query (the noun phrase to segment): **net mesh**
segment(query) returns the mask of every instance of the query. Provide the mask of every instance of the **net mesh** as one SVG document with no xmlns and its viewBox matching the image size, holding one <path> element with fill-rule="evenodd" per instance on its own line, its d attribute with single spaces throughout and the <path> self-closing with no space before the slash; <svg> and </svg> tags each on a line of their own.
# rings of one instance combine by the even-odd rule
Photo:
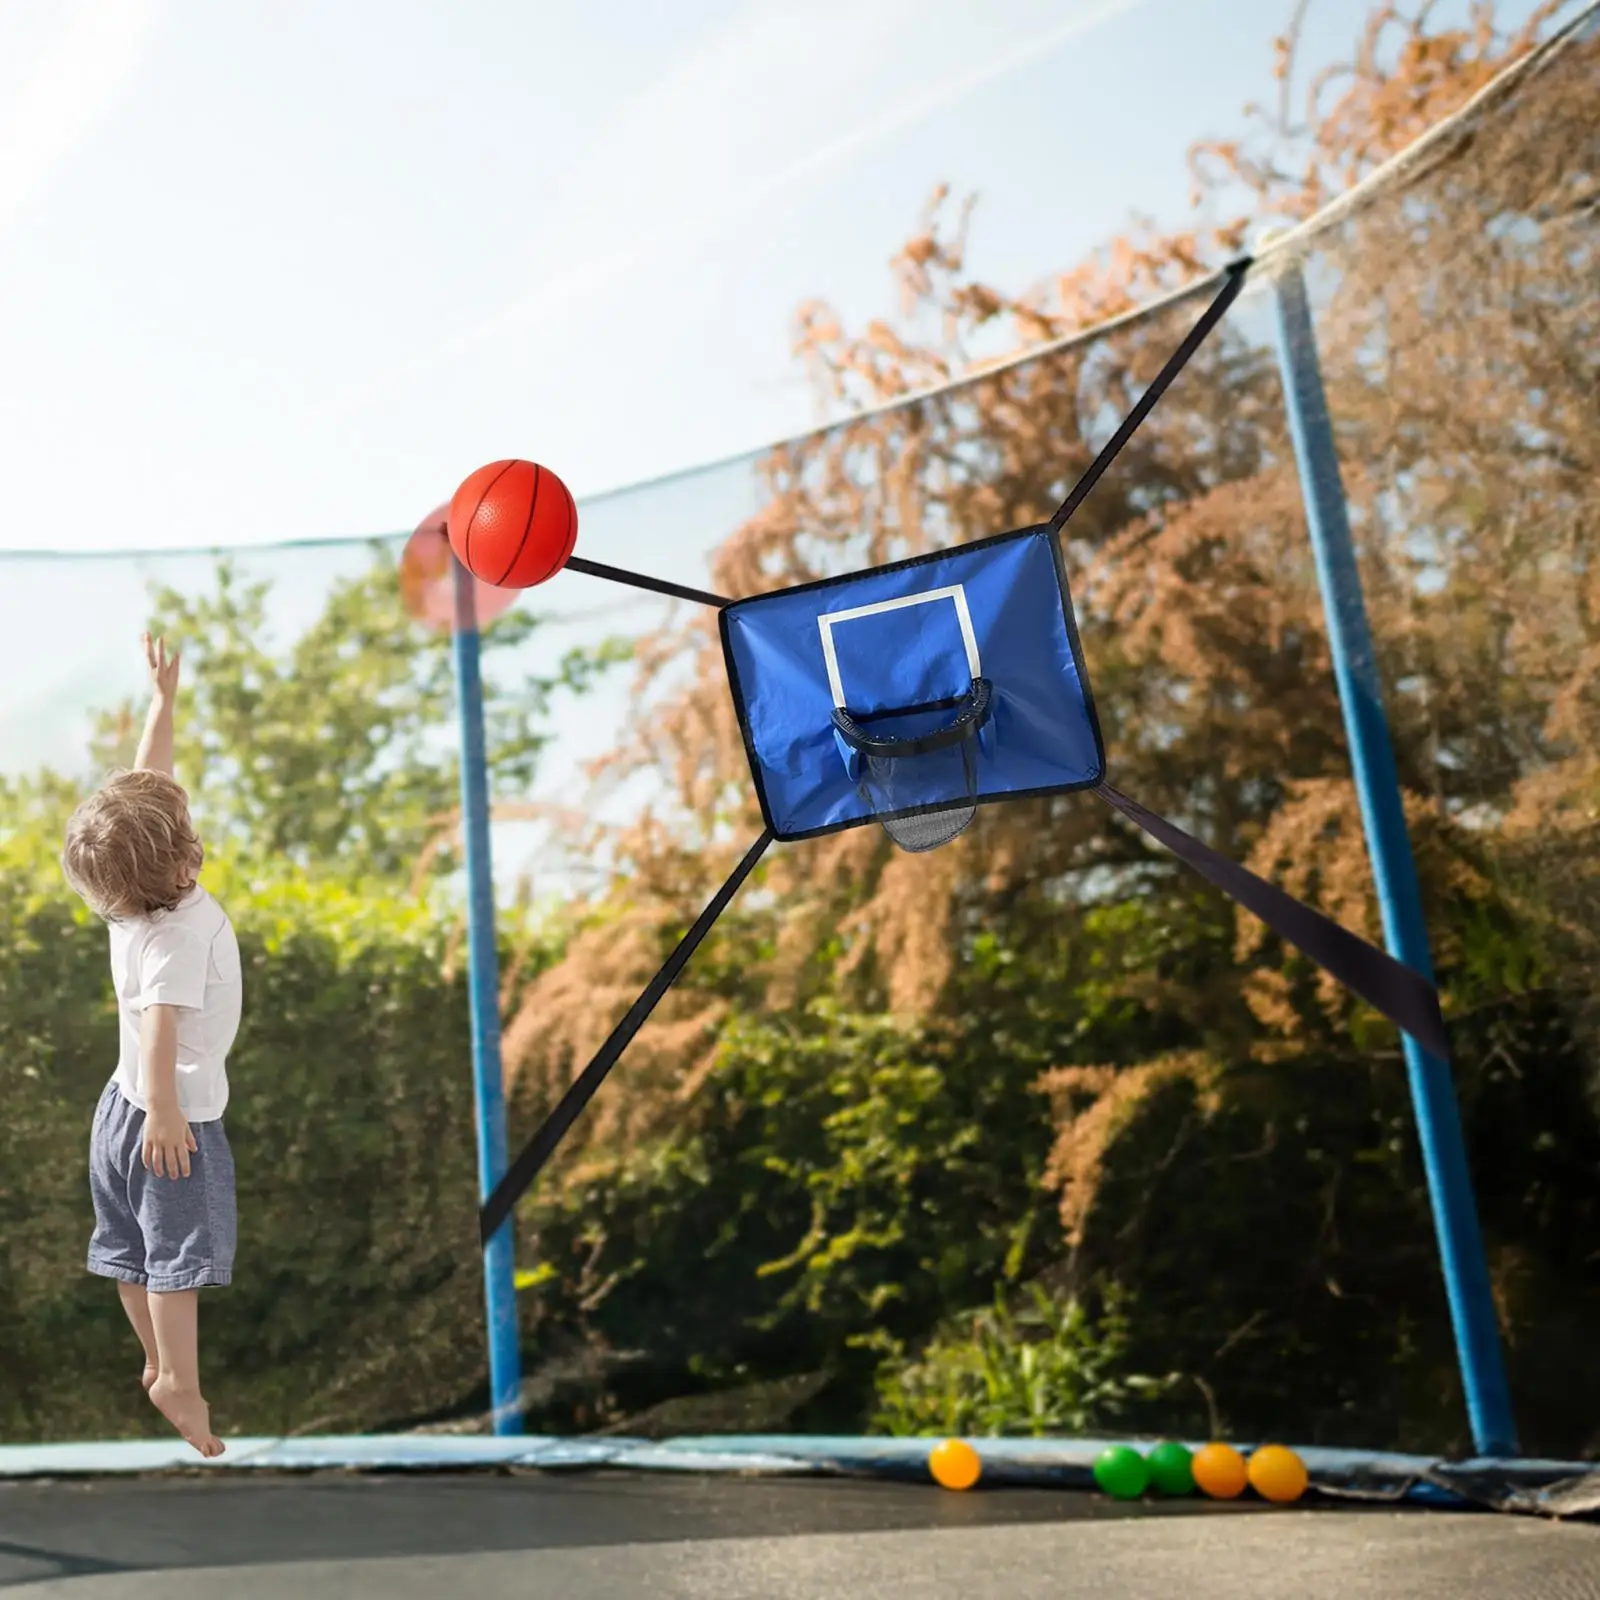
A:
<svg viewBox="0 0 1600 1600">
<path fill-rule="evenodd" d="M 976 814 L 980 731 L 989 721 L 991 685 L 976 679 L 959 708 L 885 710 L 857 720 L 847 710 L 834 713 L 835 729 L 855 755 L 858 794 L 889 838 L 905 852 L 924 853 L 949 843 L 964 831 Z"/>
<path fill-rule="evenodd" d="M 971 823 L 976 811 L 975 804 L 961 807 L 946 807 L 935 811 L 908 816 L 879 818 L 882 828 L 900 848 L 912 853 L 923 853 L 951 842 Z"/>
<path fill-rule="evenodd" d="M 1455 1362 L 1397 1036 L 1091 803 L 1071 796 L 895 820 L 897 851 L 871 828 L 774 851 L 614 1074 L 516 1220 L 529 1429 L 657 1434 L 790 1428 L 1067 1431 L 1122 1426 L 1441 1450 L 1464 1445 Z M 0 629 L 30 670 L 0 682 L 0 1372 L 0 1436 L 17 1441 L 154 1431 L 129 1389 L 130 1341 L 102 1285 L 84 1278 L 83 1141 L 114 1037 L 101 934 L 62 888 L 53 857 L 73 797 L 133 747 L 140 710 L 136 635 L 150 621 L 183 642 L 189 686 L 179 764 L 246 957 L 246 1020 L 232 1069 L 242 1231 L 237 1283 L 204 1312 L 208 1389 L 228 1432 L 487 1427 L 449 642 L 410 623 L 398 599 L 399 538 L 211 557 L 0 558 Z M 1597 1449 L 1600 1190 L 1600 610 L 1596 441 L 1597 51 L 1585 33 L 1295 249 L 1306 279 L 1427 915 L 1525 1448 L 1555 1455 Z M 1371 938 L 1381 935 L 1277 365 L 1270 276 L 1261 273 L 1069 525 L 1064 546 L 1114 783 Z M 525 598 L 486 633 L 504 1039 L 515 1145 L 581 1068 L 760 826 L 712 618 L 571 574 Z M 583 506 L 582 554 L 741 596 L 1044 520 L 1201 310 L 1205 289 L 1103 333 L 758 455 Z"/>
</svg>

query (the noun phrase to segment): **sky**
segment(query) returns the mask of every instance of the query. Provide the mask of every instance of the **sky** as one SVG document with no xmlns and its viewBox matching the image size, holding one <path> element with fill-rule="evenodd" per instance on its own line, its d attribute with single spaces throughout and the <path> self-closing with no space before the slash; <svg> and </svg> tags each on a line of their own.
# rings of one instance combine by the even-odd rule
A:
<svg viewBox="0 0 1600 1600">
<path fill-rule="evenodd" d="M 749 469 L 710 473 L 668 493 L 595 497 L 807 429 L 822 419 L 789 345 L 796 305 L 824 296 L 854 325 L 895 310 L 888 263 L 937 181 L 978 196 L 969 261 L 979 277 L 1018 288 L 1073 262 L 1140 214 L 1176 222 L 1188 202 L 1184 150 L 1197 137 L 1240 133 L 1244 102 L 1272 97 L 1270 39 L 1287 23 L 1293 0 L 444 0 L 0 0 L 0 620 L 16 670 L 0 682 L 0 773 L 81 752 L 89 708 L 139 688 L 136 642 L 151 576 L 204 576 L 193 562 L 8 560 L 4 552 L 193 551 L 409 530 L 484 461 L 529 456 L 559 471 L 581 500 L 580 554 L 699 582 L 708 551 L 757 505 Z M 1314 64 L 1349 54 L 1369 0 L 1309 0 L 1304 49 Z M 567 574 L 537 602 L 576 620 L 547 639 L 563 647 L 628 597 Z M 274 558 L 287 625 L 314 612 L 339 555 Z M 564 714 L 570 765 L 615 728 L 593 711 Z"/>
<path fill-rule="evenodd" d="M 973 263 L 995 281 L 1022 285 L 1072 261 L 1139 211 L 1175 218 L 1185 205 L 1184 147 L 1198 135 L 1238 131 L 1245 100 L 1271 95 L 1269 38 L 1287 22 L 1291 0 L 609 0 L 338 0 L 0 0 L 0 550 L 169 548 L 291 540 L 409 528 L 479 463 L 512 454 L 548 462 L 582 497 L 763 443 L 817 422 L 815 402 L 789 352 L 790 317 L 801 299 L 824 295 L 858 320 L 893 309 L 887 263 L 937 180 L 980 194 Z M 1347 51 L 1367 0 L 1310 0 L 1307 54 L 1317 61 Z"/>
</svg>

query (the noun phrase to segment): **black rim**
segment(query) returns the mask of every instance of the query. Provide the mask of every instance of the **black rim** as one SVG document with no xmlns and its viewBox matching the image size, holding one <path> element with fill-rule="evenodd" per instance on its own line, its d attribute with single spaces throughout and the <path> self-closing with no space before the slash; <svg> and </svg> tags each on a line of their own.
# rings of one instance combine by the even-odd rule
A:
<svg viewBox="0 0 1600 1600">
<path fill-rule="evenodd" d="M 845 708 L 836 708 L 831 715 L 834 725 L 846 742 L 858 752 L 883 758 L 903 758 L 929 753 L 960 743 L 983 727 L 992 715 L 992 686 L 988 679 L 979 677 L 972 680 L 971 687 L 956 703 L 958 708 L 955 716 L 949 723 L 921 735 L 898 739 L 869 733 Z"/>
</svg>

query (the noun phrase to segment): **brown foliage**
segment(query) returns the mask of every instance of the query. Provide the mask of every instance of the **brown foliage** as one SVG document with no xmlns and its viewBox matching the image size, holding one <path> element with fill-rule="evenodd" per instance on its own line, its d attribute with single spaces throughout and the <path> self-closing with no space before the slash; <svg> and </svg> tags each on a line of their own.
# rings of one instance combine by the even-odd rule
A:
<svg viewBox="0 0 1600 1600">
<path fill-rule="evenodd" d="M 1060 1192 L 1061 1219 L 1067 1240 L 1073 1246 L 1080 1245 L 1095 1197 L 1101 1162 L 1118 1135 L 1124 1131 L 1143 1098 L 1162 1085 L 1183 1079 L 1199 1088 L 1198 1106 L 1203 1112 L 1216 1109 L 1216 1064 L 1198 1052 L 1186 1052 L 1129 1067 L 1085 1066 L 1058 1068 L 1041 1076 L 1038 1087 L 1050 1096 L 1060 1130 L 1046 1172 L 1046 1181 Z"/>
</svg>

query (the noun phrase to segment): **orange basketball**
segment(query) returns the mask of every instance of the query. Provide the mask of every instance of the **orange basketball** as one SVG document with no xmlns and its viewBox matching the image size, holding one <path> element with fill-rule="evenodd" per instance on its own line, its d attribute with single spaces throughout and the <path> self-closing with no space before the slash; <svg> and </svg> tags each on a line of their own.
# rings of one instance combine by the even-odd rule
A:
<svg viewBox="0 0 1600 1600">
<path fill-rule="evenodd" d="M 478 580 L 501 588 L 522 589 L 542 583 L 555 575 L 571 556 L 577 533 L 577 510 L 571 493 L 555 472 L 529 461 L 513 459 L 494 462 L 473 472 L 454 493 L 448 515 L 448 539 L 457 558 Z"/>
</svg>

